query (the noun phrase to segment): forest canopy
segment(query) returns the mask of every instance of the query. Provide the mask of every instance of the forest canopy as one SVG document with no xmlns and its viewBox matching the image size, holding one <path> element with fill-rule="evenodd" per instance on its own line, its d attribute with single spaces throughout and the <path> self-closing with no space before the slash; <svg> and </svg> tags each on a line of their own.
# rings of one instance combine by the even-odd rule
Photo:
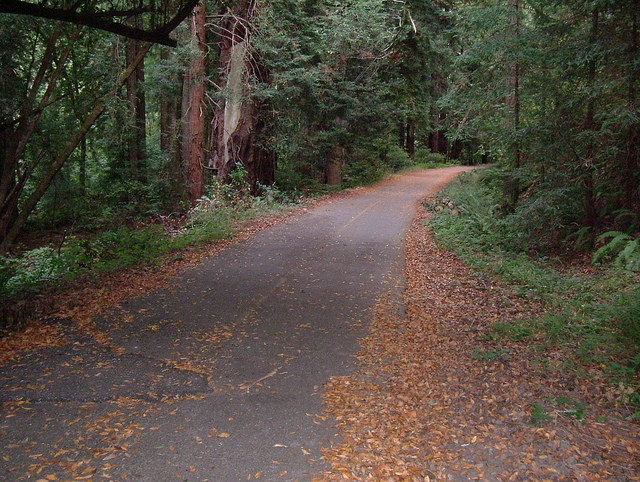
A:
<svg viewBox="0 0 640 482">
<path fill-rule="evenodd" d="M 495 216 L 516 215 L 532 234 L 530 249 L 594 248 L 602 233 L 620 233 L 637 241 L 640 200 L 638 87 L 640 75 L 637 0 L 578 0 L 558 3 L 545 0 L 422 1 L 355 0 L 272 0 L 127 2 L 0 1 L 0 147 L 3 159 L 0 175 L 0 250 L 4 253 L 20 251 L 23 237 L 43 230 L 80 233 L 191 210 L 219 184 L 241 184 L 256 197 L 274 186 L 284 192 L 303 192 L 375 181 L 388 171 L 445 160 L 461 163 L 497 163 L 503 169 L 492 187 L 501 193 Z"/>
<path fill-rule="evenodd" d="M 97 2 L 93 0 L 76 1 L 72 3 L 49 1 L 30 2 L 21 0 L 3 0 L 0 4 L 0 13 L 7 13 L 33 16 L 73 23 L 107 31 L 130 38 L 172 46 L 176 46 L 177 42 L 168 35 L 189 15 L 200 0 L 163 0 L 157 3 L 153 0 L 141 1 L 119 1 Z"/>
</svg>

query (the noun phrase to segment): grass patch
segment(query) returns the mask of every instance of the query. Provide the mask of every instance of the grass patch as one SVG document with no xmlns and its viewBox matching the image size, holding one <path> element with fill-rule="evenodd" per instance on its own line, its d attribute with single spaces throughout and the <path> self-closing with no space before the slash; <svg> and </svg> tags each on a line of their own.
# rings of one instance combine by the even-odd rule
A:
<svg viewBox="0 0 640 482">
<path fill-rule="evenodd" d="M 524 321 L 520 321 L 516 323 L 499 322 L 493 325 L 493 329 L 498 336 L 513 341 L 521 341 L 533 337 L 535 331 Z"/>
<path fill-rule="evenodd" d="M 551 422 L 558 417 L 564 417 L 571 418 L 582 423 L 585 421 L 586 414 L 588 407 L 586 404 L 574 401 L 568 397 L 564 396 L 546 398 L 543 403 L 532 403 L 531 420 L 533 425 L 540 426 L 547 422 Z"/>
<path fill-rule="evenodd" d="M 503 347 L 499 346 L 494 349 L 490 350 L 486 350 L 476 349 L 473 354 L 474 358 L 480 361 L 495 362 L 493 361 L 507 360 L 511 356 L 511 352 L 507 349 Z"/>
<path fill-rule="evenodd" d="M 121 226 L 89 235 L 68 236 L 58 246 L 44 246 L 24 252 L 14 257 L 0 257 L 0 298 L 6 301 L 38 293 L 46 288 L 85 276 L 97 276 L 103 273 L 129 267 L 161 264 L 168 256 L 190 246 L 202 245 L 232 236 L 236 225 L 261 217 L 293 205 L 293 201 L 279 198 L 273 189 L 267 189 L 262 197 L 243 196 L 228 186 L 218 186 L 191 211 L 178 219 L 160 218 L 143 226 Z"/>
<path fill-rule="evenodd" d="M 544 315 L 515 323 L 496 323 L 493 327 L 492 338 L 527 343 L 541 356 L 547 351 L 562 352 L 564 357 L 563 369 L 579 373 L 587 373 L 586 365 L 600 367 L 613 384 L 623 383 L 627 389 L 626 396 L 632 406 L 637 399 L 640 408 L 640 383 L 637 378 L 640 367 L 640 282 L 636 272 L 616 265 L 594 266 L 583 263 L 563 263 L 562 257 L 553 257 L 539 249 L 530 249 L 521 241 L 528 239 L 534 227 L 539 236 L 545 237 L 538 224 L 532 227 L 525 222 L 522 212 L 505 213 L 499 208 L 500 193 L 493 188 L 492 170 L 483 170 L 465 174 L 449 185 L 436 202 L 424 206 L 436 213 L 430 223 L 441 243 L 458 254 L 467 264 L 508 284 L 519 294 L 542 303 L 547 309 Z M 483 353 L 483 358 L 490 357 L 490 353 Z"/>
</svg>

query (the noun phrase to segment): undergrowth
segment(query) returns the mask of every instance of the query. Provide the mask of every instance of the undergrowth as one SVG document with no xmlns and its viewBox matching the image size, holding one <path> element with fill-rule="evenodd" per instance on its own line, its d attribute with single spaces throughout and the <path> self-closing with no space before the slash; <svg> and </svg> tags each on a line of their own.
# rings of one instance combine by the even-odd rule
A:
<svg viewBox="0 0 640 482">
<path fill-rule="evenodd" d="M 17 256 L 0 256 L 0 299 L 5 302 L 31 294 L 35 294 L 52 285 L 70 281 L 86 275 L 93 276 L 123 268 L 163 263 L 165 256 L 187 247 L 206 243 L 228 237 L 232 234 L 234 224 L 253 219 L 294 204 L 296 200 L 271 187 L 263 189 L 262 195 L 257 197 L 249 195 L 248 188 L 238 181 L 230 184 L 214 184 L 210 186 L 208 192 L 187 214 L 180 216 L 160 216 L 143 225 L 117 227 L 89 235 L 73 235 L 65 237 L 63 241 L 54 246 L 43 246 L 23 252 Z"/>
<path fill-rule="evenodd" d="M 469 172 L 451 183 L 434 204 L 425 204 L 426 208 L 437 213 L 430 222 L 440 242 L 455 252 L 469 265 L 482 272 L 496 276 L 523 296 L 543 303 L 547 308 L 546 315 L 512 324 L 497 323 L 494 327 L 494 337 L 527 343 L 533 353 L 561 350 L 564 355 L 563 369 L 585 374 L 587 367 L 598 367 L 613 385 L 620 387 L 627 404 L 640 419 L 640 281 L 638 275 L 637 246 L 632 237 L 618 233 L 606 233 L 601 239 L 611 239 L 614 244 L 597 251 L 593 263 L 563 263 L 562 255 L 547 256 L 532 237 L 532 231 L 544 238 L 546 223 L 549 236 L 554 236 L 553 230 L 562 228 L 554 223 L 534 219 L 527 223 L 522 209 L 507 213 L 500 210 L 500 193 L 494 186 L 495 170 Z"/>
</svg>

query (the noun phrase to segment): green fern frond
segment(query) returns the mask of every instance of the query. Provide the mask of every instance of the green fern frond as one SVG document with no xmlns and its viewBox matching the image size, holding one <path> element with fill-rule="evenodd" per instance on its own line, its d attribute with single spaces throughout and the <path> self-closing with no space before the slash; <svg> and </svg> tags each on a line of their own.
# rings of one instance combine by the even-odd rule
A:
<svg viewBox="0 0 640 482">
<path fill-rule="evenodd" d="M 616 257 L 614 261 L 614 265 L 626 269 L 634 271 L 640 269 L 640 238 L 637 238 L 629 242 L 625 246 Z"/>
<path fill-rule="evenodd" d="M 611 260 L 613 265 L 624 269 L 635 271 L 640 270 L 640 238 L 634 238 L 626 233 L 618 231 L 609 231 L 597 237 L 598 243 L 610 238 L 612 239 L 596 251 L 593 257 L 592 263 L 596 264 Z"/>
</svg>

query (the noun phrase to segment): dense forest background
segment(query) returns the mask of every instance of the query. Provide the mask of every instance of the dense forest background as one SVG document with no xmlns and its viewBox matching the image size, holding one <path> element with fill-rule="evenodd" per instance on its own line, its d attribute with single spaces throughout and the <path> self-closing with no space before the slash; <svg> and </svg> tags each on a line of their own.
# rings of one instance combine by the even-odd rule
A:
<svg viewBox="0 0 640 482">
<path fill-rule="evenodd" d="M 486 181 L 497 194 L 493 216 L 511 218 L 521 229 L 507 241 L 520 250 L 544 254 L 567 250 L 600 251 L 600 258 L 613 258 L 630 268 L 639 269 L 640 160 L 638 0 L 482 0 L 470 2 L 451 0 L 237 0 L 231 3 L 202 0 L 170 36 L 176 47 L 72 23 L 8 13 L 0 14 L 0 239 L 3 293 L 14 296 L 21 267 L 44 267 L 32 278 L 53 278 L 68 271 L 69 260 L 84 267 L 93 264 L 123 238 L 143 243 L 132 231 L 144 225 L 147 241 L 169 226 L 176 232 L 195 226 L 194 217 L 251 199 L 291 201 L 306 193 L 373 182 L 393 170 L 445 161 L 469 164 L 490 163 L 500 166 Z M 135 27 L 139 19 L 132 9 L 122 22 Z M 109 2 L 86 2 L 96 8 Z M 99 237 L 90 245 L 88 235 Z"/>
</svg>

